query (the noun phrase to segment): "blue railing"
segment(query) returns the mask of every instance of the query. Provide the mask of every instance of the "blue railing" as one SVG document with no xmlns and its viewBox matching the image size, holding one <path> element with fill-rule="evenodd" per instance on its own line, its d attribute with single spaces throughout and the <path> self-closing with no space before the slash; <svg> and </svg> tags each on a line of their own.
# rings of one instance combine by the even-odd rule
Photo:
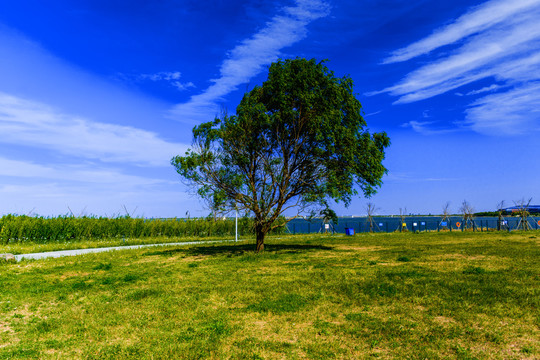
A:
<svg viewBox="0 0 540 360">
<path fill-rule="evenodd" d="M 290 221 L 287 225 L 288 232 L 293 234 L 302 233 L 332 232 L 341 233 L 345 233 L 347 229 L 353 229 L 355 233 L 362 232 L 382 232 L 411 231 L 417 232 L 430 231 L 462 231 L 466 230 L 479 231 L 497 230 L 506 231 L 521 229 L 524 228 L 520 217 L 505 217 L 503 221 L 499 221 L 498 217 L 477 217 L 472 220 L 466 221 L 461 217 L 453 216 L 445 220 L 441 217 L 425 216 L 406 216 L 403 221 L 398 217 L 373 217 L 371 222 L 367 217 L 341 217 L 337 224 L 325 224 L 322 219 L 318 219 L 307 220 L 298 218 Z M 527 220 L 529 229 L 537 230 L 540 229 L 540 217 L 529 217 Z"/>
</svg>

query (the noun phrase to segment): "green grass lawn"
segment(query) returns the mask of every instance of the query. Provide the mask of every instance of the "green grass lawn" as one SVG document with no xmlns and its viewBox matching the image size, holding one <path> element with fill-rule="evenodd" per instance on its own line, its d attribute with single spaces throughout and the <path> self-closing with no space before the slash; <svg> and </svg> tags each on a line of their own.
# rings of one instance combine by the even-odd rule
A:
<svg viewBox="0 0 540 360">
<path fill-rule="evenodd" d="M 269 238 L 264 254 L 253 254 L 253 241 L 236 244 L 142 249 L 0 265 L 0 359 L 334 359 L 540 359 L 540 233 L 455 233 L 387 234 L 344 236 L 292 236 Z"/>
</svg>

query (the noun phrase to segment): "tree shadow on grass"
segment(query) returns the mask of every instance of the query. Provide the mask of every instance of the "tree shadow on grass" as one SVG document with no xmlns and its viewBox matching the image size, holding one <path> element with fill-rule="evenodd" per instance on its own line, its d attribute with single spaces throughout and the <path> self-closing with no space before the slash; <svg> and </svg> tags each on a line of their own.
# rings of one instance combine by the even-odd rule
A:
<svg viewBox="0 0 540 360">
<path fill-rule="evenodd" d="M 152 256 L 156 255 L 165 256 L 171 256 L 177 254 L 182 254 L 186 256 L 208 256 L 219 255 L 236 256 L 246 254 L 255 254 L 255 244 L 227 245 L 212 245 L 210 246 L 202 244 L 199 246 L 192 246 L 188 247 L 149 252 L 142 254 L 145 256 Z M 315 245 L 275 244 L 265 244 L 264 251 L 260 254 L 272 254 L 299 253 L 317 250 L 333 250 L 333 247 L 322 245 Z"/>
</svg>

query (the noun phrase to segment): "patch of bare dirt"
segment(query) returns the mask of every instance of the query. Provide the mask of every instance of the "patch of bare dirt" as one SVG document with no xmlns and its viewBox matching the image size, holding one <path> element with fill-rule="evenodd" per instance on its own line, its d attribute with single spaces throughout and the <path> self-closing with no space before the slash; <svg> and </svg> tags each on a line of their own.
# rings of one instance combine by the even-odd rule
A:
<svg viewBox="0 0 540 360">
<path fill-rule="evenodd" d="M 378 246 L 363 246 L 343 245 L 336 245 L 335 248 L 341 250 L 360 251 L 377 251 L 382 250 L 385 248 Z"/>
<path fill-rule="evenodd" d="M 5 322 L 0 322 L 0 333 L 9 332 L 9 333 L 13 333 L 14 331 L 11 327 L 10 325 Z"/>
<path fill-rule="evenodd" d="M 16 338 L 15 332 L 7 322 L 3 321 L 0 320 L 0 349 L 4 348 L 5 347 L 11 346 L 21 341 L 20 340 L 17 336 Z M 7 337 L 7 342 L 3 339 L 6 339 Z"/>
<path fill-rule="evenodd" d="M 59 279 L 62 281 L 69 278 L 78 277 L 85 277 L 91 275 L 90 273 L 86 272 L 87 273 L 73 272 L 67 272 L 69 273 L 65 273 L 60 276 Z"/>
<path fill-rule="evenodd" d="M 435 322 L 436 322 L 440 324 L 448 324 L 455 323 L 457 322 L 453 319 L 449 317 L 441 316 L 437 316 L 434 318 Z"/>
</svg>

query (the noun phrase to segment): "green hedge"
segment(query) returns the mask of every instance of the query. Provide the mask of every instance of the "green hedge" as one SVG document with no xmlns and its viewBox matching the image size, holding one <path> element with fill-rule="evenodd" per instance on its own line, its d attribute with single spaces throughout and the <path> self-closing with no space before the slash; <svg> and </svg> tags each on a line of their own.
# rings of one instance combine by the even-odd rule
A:
<svg viewBox="0 0 540 360">
<path fill-rule="evenodd" d="M 0 220 L 0 244 L 7 244 L 13 242 L 24 242 L 28 241 L 42 243 L 72 240 L 77 241 L 89 239 L 126 238 L 140 238 L 161 236 L 170 237 L 193 236 L 197 237 L 220 236 L 235 236 L 235 219 L 215 220 L 206 218 L 186 219 L 151 219 L 124 217 L 111 218 L 101 217 L 84 217 L 62 216 L 49 218 L 12 215 L 5 215 Z M 253 234 L 253 220 L 249 218 L 239 218 L 238 223 L 239 235 Z"/>
</svg>

